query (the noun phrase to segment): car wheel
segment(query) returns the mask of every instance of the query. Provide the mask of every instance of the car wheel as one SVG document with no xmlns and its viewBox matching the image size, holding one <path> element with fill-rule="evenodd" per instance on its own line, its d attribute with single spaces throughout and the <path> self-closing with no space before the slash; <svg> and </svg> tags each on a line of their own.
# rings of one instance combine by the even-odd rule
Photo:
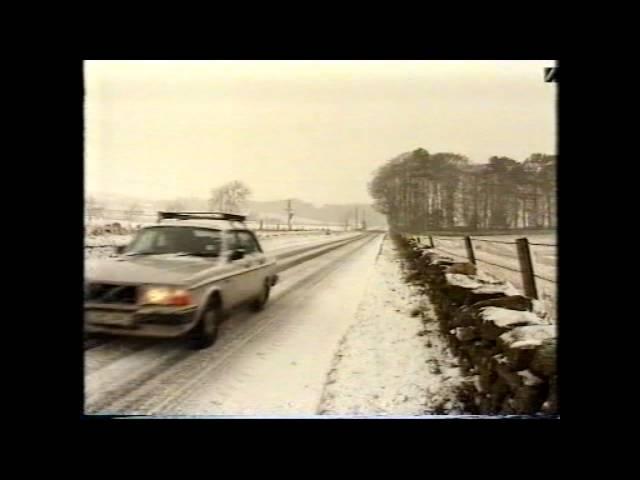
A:
<svg viewBox="0 0 640 480">
<path fill-rule="evenodd" d="M 254 311 L 258 311 L 263 310 L 269 298 L 270 294 L 270 290 L 271 288 L 268 279 L 264 285 L 260 295 L 251 305 L 251 309 Z"/>
<path fill-rule="evenodd" d="M 209 306 L 205 312 L 203 313 L 199 323 L 192 332 L 190 340 L 191 347 L 195 349 L 204 349 L 214 344 L 217 338 L 219 328 L 219 324 L 222 316 L 221 308 L 217 302 L 215 305 Z"/>
</svg>

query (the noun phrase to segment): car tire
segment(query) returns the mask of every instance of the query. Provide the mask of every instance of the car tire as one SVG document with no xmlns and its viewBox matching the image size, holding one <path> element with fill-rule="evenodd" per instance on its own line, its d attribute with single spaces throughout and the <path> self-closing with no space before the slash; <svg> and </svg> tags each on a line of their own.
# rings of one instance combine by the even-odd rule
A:
<svg viewBox="0 0 640 480">
<path fill-rule="evenodd" d="M 270 294 L 270 290 L 271 288 L 269 279 L 267 279 L 264 284 L 261 292 L 259 298 L 253 301 L 250 306 L 253 311 L 259 311 L 263 310 L 269 298 Z"/>
<path fill-rule="evenodd" d="M 207 348 L 214 344 L 218 335 L 219 326 L 222 316 L 222 311 L 219 301 L 214 301 L 203 313 L 199 322 L 190 335 L 190 347 L 197 350 Z"/>
</svg>

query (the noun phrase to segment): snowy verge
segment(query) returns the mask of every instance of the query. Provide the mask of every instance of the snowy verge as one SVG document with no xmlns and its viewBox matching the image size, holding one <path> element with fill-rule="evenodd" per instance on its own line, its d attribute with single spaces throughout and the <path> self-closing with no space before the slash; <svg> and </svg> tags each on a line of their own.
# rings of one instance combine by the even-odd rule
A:
<svg viewBox="0 0 640 480">
<path fill-rule="evenodd" d="M 439 332 L 433 309 L 427 298 L 415 287 L 407 285 L 403 280 L 404 274 L 397 250 L 387 237 L 383 244 L 368 282 L 363 300 L 359 305 L 354 323 L 343 338 L 334 359 L 322 397 L 319 412 L 325 415 L 348 415 L 411 416 L 431 414 L 464 414 L 464 406 L 456 399 L 459 386 L 467 381 L 461 374 L 458 360 L 453 356 Z"/>
</svg>

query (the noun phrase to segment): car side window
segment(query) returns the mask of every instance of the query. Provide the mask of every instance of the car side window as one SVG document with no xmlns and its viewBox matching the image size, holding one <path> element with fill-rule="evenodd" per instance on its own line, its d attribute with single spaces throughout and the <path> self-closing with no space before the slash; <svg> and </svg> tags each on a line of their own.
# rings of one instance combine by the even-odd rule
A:
<svg viewBox="0 0 640 480">
<path fill-rule="evenodd" d="M 260 251 L 260 250 L 253 236 L 250 232 L 244 231 L 237 231 L 238 239 L 240 244 L 240 248 L 243 248 L 247 254 L 255 253 Z"/>
<path fill-rule="evenodd" d="M 136 250 L 143 251 L 153 248 L 155 243 L 157 243 L 157 239 L 149 230 L 145 229 L 140 232 L 136 236 L 133 241 L 130 245 L 130 248 L 134 246 Z"/>
<path fill-rule="evenodd" d="M 225 234 L 227 246 L 228 250 L 231 251 L 238 250 L 236 249 L 241 248 L 237 238 L 236 233 L 235 231 L 226 231 Z"/>
<path fill-rule="evenodd" d="M 220 251 L 220 242 L 221 244 L 220 232 L 216 230 L 208 230 L 201 229 L 197 230 L 194 230 L 194 233 L 199 251 L 203 253 L 208 253 L 216 255 L 219 255 Z"/>
</svg>

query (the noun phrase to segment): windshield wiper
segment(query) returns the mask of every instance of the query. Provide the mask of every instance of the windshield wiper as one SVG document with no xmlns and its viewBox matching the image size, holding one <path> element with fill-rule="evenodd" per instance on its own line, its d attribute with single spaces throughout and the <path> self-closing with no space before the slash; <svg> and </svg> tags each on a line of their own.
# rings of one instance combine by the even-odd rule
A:
<svg viewBox="0 0 640 480">
<path fill-rule="evenodd" d="M 177 256 L 191 256 L 210 257 L 215 257 L 219 256 L 219 254 L 214 252 L 178 252 L 174 254 Z"/>
<path fill-rule="evenodd" d="M 212 257 L 216 257 L 220 254 L 213 252 L 166 252 L 144 251 L 136 252 L 126 253 L 123 255 L 128 256 L 153 255 L 161 255 L 184 256 L 191 256 Z"/>
</svg>

